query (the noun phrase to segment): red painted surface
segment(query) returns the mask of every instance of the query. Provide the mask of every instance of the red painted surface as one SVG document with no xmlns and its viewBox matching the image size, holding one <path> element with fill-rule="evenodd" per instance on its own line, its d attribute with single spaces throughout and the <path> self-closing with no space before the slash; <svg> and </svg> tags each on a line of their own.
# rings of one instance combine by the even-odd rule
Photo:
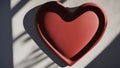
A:
<svg viewBox="0 0 120 68">
<path fill-rule="evenodd" d="M 48 12 L 45 17 L 45 26 L 50 37 L 54 42 L 55 40 L 55 45 L 67 58 L 71 58 L 72 57 L 76 54 L 83 48 L 85 47 L 83 46 L 87 46 L 86 45 L 92 38 L 95 34 L 97 30 L 99 23 L 99 21 L 96 14 L 94 12 L 90 11 L 89 11 L 87 12 L 86 12 L 74 20 L 69 22 L 64 21 L 58 14 L 52 12 Z"/>
</svg>

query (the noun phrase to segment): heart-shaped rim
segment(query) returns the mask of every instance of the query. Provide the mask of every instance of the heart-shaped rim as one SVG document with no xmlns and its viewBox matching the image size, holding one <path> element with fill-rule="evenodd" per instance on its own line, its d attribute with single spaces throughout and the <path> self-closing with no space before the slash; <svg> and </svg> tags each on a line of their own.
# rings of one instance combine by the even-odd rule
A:
<svg viewBox="0 0 120 68">
<path fill-rule="evenodd" d="M 36 25 L 37 29 L 40 35 L 48 46 L 49 47 L 62 59 L 69 65 L 72 65 L 73 64 L 84 55 L 99 41 L 103 34 L 105 30 L 107 24 L 107 20 L 106 16 L 104 12 L 101 8 L 101 7 L 97 5 L 94 3 L 87 3 L 82 5 L 78 7 L 76 11 L 73 13 L 71 13 L 64 7 L 59 3 L 54 1 L 50 2 L 49 2 L 42 5 L 38 10 L 36 14 L 36 19 L 35 17 Z M 87 11 L 92 11 L 97 15 L 99 20 L 99 24 L 98 29 L 94 36 L 84 48 L 78 53 L 73 57 L 71 58 L 67 58 L 63 55 L 60 53 L 59 49 L 56 49 L 55 45 L 54 47 L 54 43 L 51 39 L 47 33 L 46 28 L 45 30 L 44 17 L 47 12 L 52 12 L 56 13 L 61 16 L 62 19 L 68 22 L 73 20 L 80 16 L 81 15 Z"/>
</svg>

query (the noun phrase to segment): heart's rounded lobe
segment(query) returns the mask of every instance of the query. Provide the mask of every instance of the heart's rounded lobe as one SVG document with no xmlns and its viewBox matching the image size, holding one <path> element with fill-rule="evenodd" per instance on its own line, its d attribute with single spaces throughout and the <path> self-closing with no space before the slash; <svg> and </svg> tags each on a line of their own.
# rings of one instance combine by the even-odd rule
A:
<svg viewBox="0 0 120 68">
<path fill-rule="evenodd" d="M 84 13 L 75 19 L 71 21 L 66 21 L 61 18 L 63 17 L 61 17 L 57 14 L 53 12 L 50 12 L 46 13 L 45 17 L 44 18 L 45 27 L 47 31 L 47 33 L 51 39 L 54 44 L 53 46 L 61 53 L 65 56 L 67 57 L 65 58 L 72 58 L 74 56 L 85 47 L 88 43 L 93 37 L 95 34 L 97 30 L 99 25 L 99 21 L 98 17 L 95 13 L 91 11 L 88 11 Z"/>
</svg>

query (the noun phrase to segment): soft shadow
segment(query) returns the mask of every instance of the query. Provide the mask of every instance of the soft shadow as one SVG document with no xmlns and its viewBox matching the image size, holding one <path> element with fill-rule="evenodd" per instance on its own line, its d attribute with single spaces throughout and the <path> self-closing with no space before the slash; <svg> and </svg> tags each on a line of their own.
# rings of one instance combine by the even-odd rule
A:
<svg viewBox="0 0 120 68">
<path fill-rule="evenodd" d="M 12 11 L 11 13 L 13 17 L 25 4 L 30 0 L 22 0 L 13 8 L 12 8 L 11 12 Z"/>
<path fill-rule="evenodd" d="M 63 3 L 67 1 L 68 0 L 57 0 L 62 3 Z"/>
<path fill-rule="evenodd" d="M 11 18 L 12 18 L 10 6 L 10 0 L 2 0 L 0 3 L 0 68 L 13 68 L 13 58 L 12 43 L 12 29 Z"/>
<path fill-rule="evenodd" d="M 13 42 L 14 43 L 19 39 L 27 33 L 25 31 L 23 32 L 14 39 Z"/>
<path fill-rule="evenodd" d="M 12 10 L 10 6 L 10 1 L 12 0 L 2 0 L 0 3 L 0 32 L 1 30 L 0 35 L 0 68 L 13 68 L 13 48 L 12 50 L 13 46 L 12 46 L 14 42 L 13 43 L 12 34 L 12 18 L 26 3 L 30 0 L 23 0 L 18 3 Z"/>
<path fill-rule="evenodd" d="M 45 43 L 44 43 L 42 39 L 39 35 L 36 29 L 35 24 L 35 20 L 34 22 L 35 18 L 35 15 L 37 11 L 38 7 L 39 8 L 41 7 L 40 6 L 36 7 L 32 9 L 25 15 L 24 19 L 24 23 L 23 24 L 26 31 L 30 36 L 36 43 L 40 48 L 41 49 L 50 57 L 53 61 L 59 65 L 59 66 L 64 67 L 67 65 L 64 61 L 63 63 L 63 60 L 60 59 L 57 55 L 53 53 L 51 49 L 49 49 Z M 40 60 L 39 62 L 41 62 Z"/>
<path fill-rule="evenodd" d="M 15 68 L 31 68 L 31 67 L 36 65 L 37 64 L 41 62 L 41 64 L 43 60 L 47 58 L 48 58 L 42 51 L 41 52 L 39 48 L 37 49 L 35 49 L 24 58 L 24 60 L 19 63 L 15 65 Z"/>
<path fill-rule="evenodd" d="M 53 68 L 51 66 L 55 65 L 54 64 L 54 62 L 50 63 L 44 68 Z M 54 68 L 55 68 L 55 67 L 54 66 Z"/>
<path fill-rule="evenodd" d="M 112 43 L 110 43 L 106 49 L 97 57 L 89 64 L 84 68 L 120 68 L 120 32 L 119 35 L 114 39 Z"/>
</svg>

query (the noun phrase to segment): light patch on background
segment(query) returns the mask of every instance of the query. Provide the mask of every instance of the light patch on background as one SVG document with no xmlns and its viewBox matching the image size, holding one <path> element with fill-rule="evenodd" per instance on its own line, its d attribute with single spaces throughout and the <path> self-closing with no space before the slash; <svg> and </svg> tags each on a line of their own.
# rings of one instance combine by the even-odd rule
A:
<svg viewBox="0 0 120 68">
<path fill-rule="evenodd" d="M 11 9 L 15 7 L 13 6 L 15 6 L 22 0 L 11 0 L 11 4 L 9 5 L 11 5 Z"/>
</svg>

